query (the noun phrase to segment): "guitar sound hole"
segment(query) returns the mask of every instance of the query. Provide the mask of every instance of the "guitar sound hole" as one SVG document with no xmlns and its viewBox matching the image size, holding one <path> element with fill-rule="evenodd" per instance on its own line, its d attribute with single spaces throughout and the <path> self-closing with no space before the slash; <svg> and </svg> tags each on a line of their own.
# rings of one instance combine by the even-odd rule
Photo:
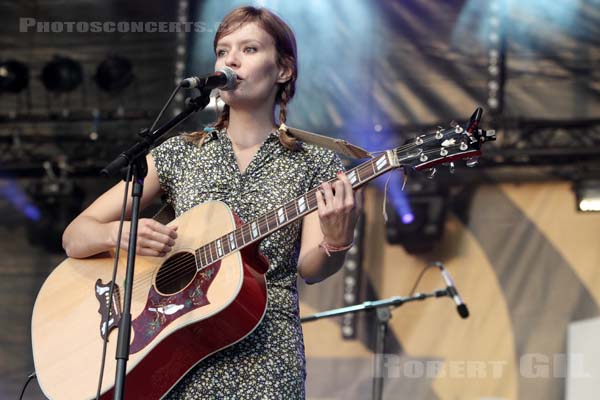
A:
<svg viewBox="0 0 600 400">
<path fill-rule="evenodd" d="M 192 282 L 197 272 L 195 258 L 194 254 L 186 252 L 181 252 L 173 255 L 165 261 L 158 271 L 156 278 L 156 287 L 159 292 L 166 295 L 171 295 L 180 291 Z"/>
</svg>

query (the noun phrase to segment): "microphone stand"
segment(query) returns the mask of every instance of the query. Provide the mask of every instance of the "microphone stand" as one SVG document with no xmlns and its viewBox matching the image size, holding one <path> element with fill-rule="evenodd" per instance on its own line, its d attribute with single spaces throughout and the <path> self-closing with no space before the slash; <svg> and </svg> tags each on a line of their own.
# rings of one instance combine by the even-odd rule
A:
<svg viewBox="0 0 600 400">
<path fill-rule="evenodd" d="M 186 108 L 172 119 L 152 132 L 146 129 L 141 132 L 142 139 L 127 150 L 122 153 L 104 168 L 101 173 L 105 175 L 113 176 L 119 174 L 126 166 L 132 173 L 133 184 L 132 191 L 132 209 L 129 246 L 127 261 L 126 277 L 124 287 L 124 299 L 121 319 L 119 325 L 119 329 L 116 356 L 117 361 L 114 394 L 114 400 L 123 400 L 125 389 L 126 366 L 129 355 L 131 320 L 131 302 L 134 272 L 138 225 L 141 199 L 143 192 L 143 183 L 148 171 L 146 156 L 154 144 L 160 137 L 185 120 L 193 113 L 205 108 L 209 102 L 210 90 L 200 90 L 201 94 L 194 98 L 187 98 L 186 103 Z"/>
<path fill-rule="evenodd" d="M 386 299 L 374 301 L 367 301 L 360 304 L 317 313 L 300 319 L 301 322 L 309 322 L 324 318 L 328 318 L 340 315 L 375 309 L 377 318 L 376 335 L 373 382 L 372 389 L 372 400 L 382 400 L 384 379 L 383 372 L 383 358 L 385 342 L 385 338 L 388 328 L 388 323 L 391 318 L 391 307 L 398 307 L 407 302 L 418 301 L 433 297 L 444 297 L 449 295 L 446 289 L 442 289 L 429 293 L 418 293 L 412 296 L 406 297 L 396 296 Z"/>
</svg>

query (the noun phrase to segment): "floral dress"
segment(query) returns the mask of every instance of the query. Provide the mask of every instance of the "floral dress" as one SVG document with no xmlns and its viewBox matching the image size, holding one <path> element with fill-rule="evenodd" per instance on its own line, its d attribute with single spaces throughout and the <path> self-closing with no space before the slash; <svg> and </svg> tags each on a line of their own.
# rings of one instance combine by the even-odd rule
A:
<svg viewBox="0 0 600 400">
<path fill-rule="evenodd" d="M 207 129 L 208 137 L 202 146 L 186 141 L 183 136 L 173 137 L 151 151 L 166 201 L 174 208 L 176 216 L 201 203 L 211 200 L 223 200 L 243 221 L 249 221 L 307 192 L 322 182 L 333 178 L 343 168 L 339 157 L 332 151 L 304 143 L 299 151 L 288 150 L 280 142 L 276 133 L 271 133 L 263 143 L 245 171 L 241 173 L 237 164 L 231 142 L 225 130 Z M 165 396 L 170 399 L 303 399 L 305 395 L 305 363 L 303 337 L 299 317 L 297 283 L 297 264 L 300 245 L 301 221 L 296 221 L 273 233 L 262 241 L 259 249 L 269 260 L 269 269 L 266 275 L 268 291 L 268 306 L 264 318 L 257 328 L 243 340 L 203 360 L 195 367 Z"/>
</svg>

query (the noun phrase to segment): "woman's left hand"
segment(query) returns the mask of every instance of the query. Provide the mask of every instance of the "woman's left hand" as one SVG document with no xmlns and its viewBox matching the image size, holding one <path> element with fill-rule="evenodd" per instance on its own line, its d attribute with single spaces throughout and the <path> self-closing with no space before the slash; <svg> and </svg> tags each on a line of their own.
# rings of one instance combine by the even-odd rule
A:
<svg viewBox="0 0 600 400">
<path fill-rule="evenodd" d="M 354 229 L 358 215 L 354 194 L 351 183 L 345 173 L 338 171 L 338 179 L 332 186 L 329 182 L 324 182 L 316 193 L 319 220 L 325 242 L 333 246 L 340 247 L 346 246 L 352 242 L 354 237 Z"/>
</svg>

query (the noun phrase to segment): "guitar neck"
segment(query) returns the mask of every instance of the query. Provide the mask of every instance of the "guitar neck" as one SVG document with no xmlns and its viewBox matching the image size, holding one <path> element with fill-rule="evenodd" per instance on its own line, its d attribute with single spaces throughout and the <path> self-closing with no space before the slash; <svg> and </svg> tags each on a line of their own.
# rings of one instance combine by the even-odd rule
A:
<svg viewBox="0 0 600 400">
<path fill-rule="evenodd" d="M 209 265 L 224 257 L 233 251 L 237 251 L 254 243 L 317 209 L 316 192 L 320 189 L 317 187 L 297 198 L 244 224 L 225 235 L 197 249 L 196 256 L 199 268 Z M 399 166 L 399 159 L 394 151 L 387 151 L 373 158 L 346 172 L 347 177 L 352 185 L 353 189 L 357 189 L 377 177 Z M 330 184 L 338 179 L 331 179 Z"/>
</svg>

